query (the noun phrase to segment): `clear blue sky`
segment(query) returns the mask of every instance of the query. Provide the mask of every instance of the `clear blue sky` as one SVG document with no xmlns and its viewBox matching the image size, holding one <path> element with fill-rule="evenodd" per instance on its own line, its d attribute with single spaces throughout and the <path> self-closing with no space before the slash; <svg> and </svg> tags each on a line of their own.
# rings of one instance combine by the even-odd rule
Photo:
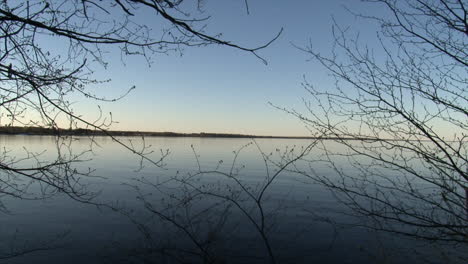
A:
<svg viewBox="0 0 468 264">
<path fill-rule="evenodd" d="M 247 47 L 260 45 L 271 39 L 280 29 L 284 27 L 284 32 L 278 40 L 259 54 L 269 61 L 267 66 L 249 53 L 226 47 L 214 46 L 186 49 L 183 56 L 172 54 L 155 56 L 151 67 L 141 58 L 127 58 L 125 67 L 121 62 L 119 53 L 111 53 L 105 56 L 110 66 L 106 69 L 97 66 L 96 78 L 113 80 L 109 83 L 98 88 L 96 94 L 117 96 L 133 85 L 137 86 L 128 96 L 118 102 L 110 104 L 100 104 L 106 112 L 112 112 L 114 119 L 121 123 L 113 125 L 112 129 L 152 131 L 241 133 L 246 134 L 298 136 L 308 135 L 308 132 L 297 119 L 273 108 L 267 103 L 302 110 L 302 97 L 307 96 L 301 85 L 304 76 L 313 84 L 324 88 L 333 87 L 333 83 L 326 72 L 314 61 L 308 61 L 309 56 L 291 45 L 306 46 L 310 41 L 318 51 L 329 52 L 332 42 L 332 16 L 340 24 L 352 27 L 352 31 L 361 32 L 361 40 L 375 42 L 376 27 L 368 22 L 356 19 L 343 6 L 359 11 L 379 13 L 378 7 L 353 0 L 315 0 L 273 1 L 249 0 L 250 14 L 247 15 L 243 0 L 207 0 L 204 7 L 206 14 L 212 16 L 208 23 L 206 30 L 209 34 L 223 33 L 222 38 Z M 78 99 L 75 108 L 90 119 L 97 115 L 97 107 L 95 102 Z"/>
</svg>

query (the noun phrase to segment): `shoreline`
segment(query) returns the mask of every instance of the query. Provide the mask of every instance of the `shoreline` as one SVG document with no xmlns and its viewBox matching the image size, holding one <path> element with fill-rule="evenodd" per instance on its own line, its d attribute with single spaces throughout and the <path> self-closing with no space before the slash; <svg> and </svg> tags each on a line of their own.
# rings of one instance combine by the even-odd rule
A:
<svg viewBox="0 0 468 264">
<path fill-rule="evenodd" d="M 240 134 L 218 133 L 207 133 L 203 132 L 199 133 L 188 133 L 166 132 L 131 131 L 127 131 L 107 130 L 103 131 L 99 130 L 83 129 L 56 129 L 40 127 L 26 127 L 10 126 L 8 127 L 4 126 L 0 128 L 0 135 L 9 135 L 54 136 L 102 136 L 125 137 L 186 137 L 209 138 L 252 138 L 275 139 L 313 139 L 342 140 L 344 139 L 349 140 L 369 140 L 376 141 L 376 139 L 362 138 L 340 138 L 326 137 L 326 138 L 302 136 L 275 136 L 253 135 Z"/>
</svg>

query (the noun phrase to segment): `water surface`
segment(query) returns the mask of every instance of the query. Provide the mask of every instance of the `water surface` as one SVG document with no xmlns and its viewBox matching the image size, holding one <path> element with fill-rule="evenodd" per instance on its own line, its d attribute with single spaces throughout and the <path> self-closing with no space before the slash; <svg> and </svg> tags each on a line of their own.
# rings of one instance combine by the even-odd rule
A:
<svg viewBox="0 0 468 264">
<path fill-rule="evenodd" d="M 7 259 L 6 263 L 143 263 L 149 259 L 157 263 L 174 263 L 172 258 L 153 253 L 162 248 L 173 250 L 171 254 L 187 256 L 187 251 L 198 249 L 181 229 L 148 210 L 148 206 L 177 220 L 201 241 L 211 241 L 210 252 L 218 257 L 220 263 L 265 263 L 269 261 L 268 249 L 262 236 L 252 220 L 259 225 L 263 222 L 269 245 L 279 263 L 373 263 L 391 260 L 390 263 L 418 262 L 419 257 L 396 250 L 396 246 L 410 252 L 419 244 L 384 234 L 374 233 L 359 227 L 340 226 L 334 223 L 354 223 L 358 218 L 334 212 L 345 212 L 344 207 L 324 188 L 308 178 L 286 170 L 279 174 L 268 186 L 261 201 L 263 213 L 243 188 L 256 197 L 278 168 L 273 162 L 280 163 L 282 155 L 297 155 L 303 147 L 307 147 L 313 140 L 271 139 L 256 139 L 210 138 L 186 138 L 162 137 L 146 138 L 144 144 L 154 152 L 147 155 L 156 160 L 169 149 L 170 154 L 164 159 L 162 168 L 146 162 L 140 163 L 139 157 L 105 137 L 88 138 L 77 137 L 68 142 L 74 154 L 93 149 L 81 155 L 82 162 L 75 163 L 77 169 L 93 169 L 92 177 L 84 177 L 79 181 L 86 185 L 86 192 L 99 194 L 92 201 L 105 206 L 80 203 L 60 193 L 45 200 L 24 200 L 1 196 L 10 213 L 0 213 L 1 250 L 6 253 L 21 249 L 36 248 L 42 244 L 46 249 Z M 58 149 L 65 150 L 52 136 L 0 136 L 0 144 L 10 151 L 7 155 L 21 158 L 30 153 L 42 153 L 40 158 L 54 160 Z M 138 150 L 144 145 L 140 138 L 120 138 L 123 142 L 132 144 Z M 331 178 L 336 177 L 330 169 L 317 164 L 313 169 Z M 193 196 L 194 190 L 210 192 L 232 199 L 220 199 L 215 196 Z M 314 148 L 308 157 L 319 157 L 322 151 Z M 29 191 L 40 193 L 40 186 L 32 185 Z M 309 164 L 299 162 L 297 166 L 305 170 Z M 200 171 L 217 171 L 222 173 L 196 174 Z M 33 164 L 30 159 L 18 164 L 26 166 Z M 194 198 L 184 205 L 183 197 Z M 343 169 L 353 170 L 350 166 L 343 162 Z M 237 202 L 245 211 L 240 210 L 233 201 Z M 264 163 L 266 154 L 271 162 Z M 109 207 L 121 209 L 117 212 Z M 193 261 L 201 259 L 193 256 Z"/>
</svg>

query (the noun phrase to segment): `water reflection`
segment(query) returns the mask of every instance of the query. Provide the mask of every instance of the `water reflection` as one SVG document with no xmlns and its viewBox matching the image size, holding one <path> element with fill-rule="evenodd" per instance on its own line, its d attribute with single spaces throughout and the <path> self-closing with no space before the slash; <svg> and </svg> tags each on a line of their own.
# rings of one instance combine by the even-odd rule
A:
<svg viewBox="0 0 468 264">
<path fill-rule="evenodd" d="M 11 210 L 11 214 L 2 214 L 0 218 L 0 231 L 2 235 L 1 249 L 6 252 L 12 249 L 44 249 L 6 260 L 10 263 L 151 263 L 177 263 L 182 260 L 191 263 L 269 263 L 274 259 L 276 263 L 309 263 L 313 261 L 332 263 L 372 263 L 386 261 L 397 263 L 418 262 L 422 257 L 411 255 L 418 243 L 399 239 L 394 241 L 392 236 L 371 232 L 358 227 L 360 219 L 346 213 L 346 209 L 326 190 L 309 179 L 288 170 L 287 164 L 310 144 L 312 140 L 293 140 L 259 139 L 253 143 L 248 139 L 216 138 L 147 138 L 145 144 L 154 146 L 152 156 L 157 159 L 160 151 L 171 150 L 162 169 L 145 163 L 107 138 L 82 138 L 70 140 L 75 152 L 86 151 L 92 144 L 92 152 L 87 152 L 83 157 L 84 162 L 76 164 L 79 169 L 93 168 L 93 177 L 82 178 L 90 192 L 101 192 L 94 201 L 102 206 L 79 203 L 60 193 L 47 200 L 20 200 L 5 196 L 0 198 Z M 41 153 L 43 159 L 54 159 L 57 147 L 54 137 L 32 136 L 0 136 L 0 144 L 11 150 L 10 155 L 24 156 L 23 145 L 30 151 Z M 326 174 L 331 180 L 335 177 L 328 168 L 316 163 L 315 172 Z M 320 157 L 320 149 L 312 148 L 308 156 Z M 136 146 L 142 142 L 137 138 L 123 138 Z M 295 169 L 306 169 L 310 164 L 298 162 Z M 405 248 L 406 255 L 396 248 Z M 354 169 L 343 163 L 344 169 Z"/>
</svg>

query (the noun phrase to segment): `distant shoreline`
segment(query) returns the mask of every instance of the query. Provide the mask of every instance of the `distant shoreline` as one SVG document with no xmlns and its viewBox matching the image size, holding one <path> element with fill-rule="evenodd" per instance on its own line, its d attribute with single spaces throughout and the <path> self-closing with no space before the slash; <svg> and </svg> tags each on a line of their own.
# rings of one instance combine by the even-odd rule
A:
<svg viewBox="0 0 468 264">
<path fill-rule="evenodd" d="M 13 135 L 54 136 L 58 135 L 65 136 L 104 136 L 127 137 L 188 137 L 211 138 L 254 138 L 277 139 L 323 139 L 334 140 L 345 139 L 343 138 L 337 138 L 329 137 L 325 138 L 301 136 L 273 136 L 251 135 L 240 134 L 218 133 L 188 133 L 166 132 L 129 131 L 106 130 L 106 131 L 86 129 L 78 128 L 80 129 L 56 129 L 40 127 L 30 127 L 8 126 L 0 127 L 0 135 Z M 376 139 L 356 138 L 350 138 L 346 140 L 374 140 Z"/>
</svg>

